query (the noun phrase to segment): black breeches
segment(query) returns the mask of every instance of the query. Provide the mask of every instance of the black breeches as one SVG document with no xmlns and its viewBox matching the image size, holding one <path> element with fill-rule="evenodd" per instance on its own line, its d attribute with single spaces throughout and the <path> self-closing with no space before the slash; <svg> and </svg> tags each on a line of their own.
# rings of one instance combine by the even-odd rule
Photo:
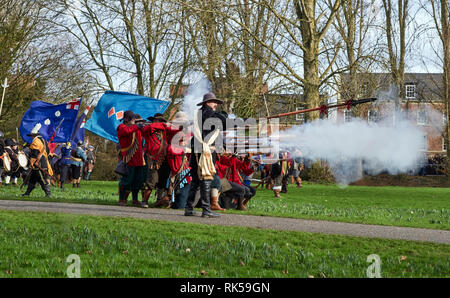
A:
<svg viewBox="0 0 450 298">
<path fill-rule="evenodd" d="M 245 193 L 244 197 L 247 199 L 249 199 L 253 197 L 256 193 L 256 189 L 254 187 L 250 186 L 244 186 L 245 188 Z"/>
<path fill-rule="evenodd" d="M 48 183 L 46 175 L 39 170 L 30 170 L 32 171 L 30 175 L 29 182 L 28 180 L 29 185 L 35 186 L 37 182 L 38 183 L 39 183 L 43 189 L 44 189 L 47 184 L 48 186 Z"/>
</svg>

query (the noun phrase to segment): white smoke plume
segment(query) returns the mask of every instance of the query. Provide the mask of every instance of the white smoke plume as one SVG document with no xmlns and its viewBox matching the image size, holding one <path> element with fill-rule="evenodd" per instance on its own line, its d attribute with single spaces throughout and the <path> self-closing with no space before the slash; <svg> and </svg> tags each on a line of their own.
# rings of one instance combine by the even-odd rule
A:
<svg viewBox="0 0 450 298">
<path fill-rule="evenodd" d="M 423 155 L 424 141 L 424 133 L 422 129 L 414 124 L 409 120 L 403 119 L 400 115 L 396 115 L 395 125 L 393 125 L 392 117 L 386 117 L 384 121 L 376 123 L 371 123 L 357 118 L 350 122 L 340 123 L 333 123 L 327 120 L 318 120 L 280 132 L 280 148 L 294 152 L 296 147 L 301 150 L 303 157 L 313 160 L 326 160 L 332 170 L 336 180 L 341 185 L 346 185 L 362 178 L 363 171 L 370 174 L 377 174 L 386 171 L 392 174 L 404 173 L 417 168 Z"/>
<path fill-rule="evenodd" d="M 184 98 L 181 110 L 185 113 L 189 120 L 193 120 L 195 111 L 200 108 L 196 104 L 200 103 L 203 99 L 204 94 L 211 92 L 211 83 L 205 78 L 203 78 L 196 83 L 189 86 L 187 93 Z"/>
</svg>

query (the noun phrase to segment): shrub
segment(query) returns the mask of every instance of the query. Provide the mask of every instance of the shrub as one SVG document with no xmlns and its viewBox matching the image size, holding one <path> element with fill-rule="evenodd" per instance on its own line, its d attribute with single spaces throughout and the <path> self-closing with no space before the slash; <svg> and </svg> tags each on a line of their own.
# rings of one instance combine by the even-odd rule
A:
<svg viewBox="0 0 450 298">
<path fill-rule="evenodd" d="M 121 177 L 114 172 L 117 162 L 117 158 L 115 154 L 104 153 L 99 151 L 96 156 L 96 163 L 92 175 L 91 180 L 112 181 L 118 181 Z"/>
<path fill-rule="evenodd" d="M 326 163 L 321 161 L 316 161 L 302 171 L 301 178 L 308 181 L 325 184 L 332 183 L 336 182 L 335 181 L 333 175 L 330 169 Z"/>
</svg>

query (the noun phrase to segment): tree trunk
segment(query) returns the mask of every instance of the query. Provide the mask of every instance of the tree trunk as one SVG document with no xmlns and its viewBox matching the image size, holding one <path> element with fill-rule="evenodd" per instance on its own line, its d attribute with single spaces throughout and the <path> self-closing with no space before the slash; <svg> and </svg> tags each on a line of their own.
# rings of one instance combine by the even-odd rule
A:
<svg viewBox="0 0 450 298">
<path fill-rule="evenodd" d="M 405 39 L 406 33 L 406 19 L 408 15 L 407 8 L 408 10 L 408 0 L 397 0 L 398 11 L 399 37 L 399 52 L 397 53 L 394 48 L 394 38 L 393 33 L 395 30 L 392 21 L 393 14 L 392 9 L 392 0 L 383 0 L 383 4 L 386 20 L 386 26 L 385 28 L 388 48 L 389 56 L 389 63 L 393 81 L 399 92 L 395 102 L 395 110 L 398 111 L 401 109 L 401 103 L 405 96 L 404 73 L 405 63 L 406 43 Z"/>
<path fill-rule="evenodd" d="M 314 0 L 307 0 L 300 3 L 296 1 L 296 10 L 298 19 L 300 20 L 302 36 L 304 61 L 303 60 L 304 78 L 304 96 L 308 107 L 313 108 L 319 106 L 320 102 L 319 91 L 320 84 L 319 73 L 319 64 L 318 60 L 319 56 L 319 35 L 318 37 L 315 16 L 315 6 L 316 4 Z M 316 119 L 320 116 L 318 112 L 313 112 L 308 115 L 309 119 Z"/>
<path fill-rule="evenodd" d="M 444 62 L 443 67 L 443 78 L 444 94 L 444 98 L 446 113 L 446 125 L 444 135 L 444 141 L 446 145 L 447 153 L 447 178 L 450 179 L 450 173 L 449 175 L 450 165 L 450 158 L 449 141 L 450 131 L 449 114 L 450 80 L 450 35 L 449 18 L 449 14 L 447 0 L 441 0 L 441 19 L 442 37 L 444 57 L 443 58 Z"/>
</svg>

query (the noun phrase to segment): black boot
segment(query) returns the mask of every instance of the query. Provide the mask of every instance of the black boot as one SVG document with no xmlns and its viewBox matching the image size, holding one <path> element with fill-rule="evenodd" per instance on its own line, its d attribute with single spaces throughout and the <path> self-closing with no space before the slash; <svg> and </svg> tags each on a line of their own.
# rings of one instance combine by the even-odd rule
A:
<svg viewBox="0 0 450 298">
<path fill-rule="evenodd" d="M 201 202 L 203 211 L 202 213 L 202 217 L 208 217 L 213 218 L 220 217 L 220 214 L 215 213 L 211 210 L 210 206 L 211 198 L 211 188 L 212 180 L 203 180 L 201 181 L 200 182 L 200 186 Z"/>
<path fill-rule="evenodd" d="M 28 183 L 28 187 L 25 193 L 20 196 L 24 196 L 22 197 L 26 196 L 29 196 L 32 191 L 35 187 L 33 184 L 33 186 L 29 184 Z"/>
<path fill-rule="evenodd" d="M 198 189 L 199 188 L 199 184 L 198 179 L 197 179 L 193 177 L 190 188 L 188 197 L 185 208 L 185 212 L 184 215 L 187 216 L 199 216 L 200 214 L 194 210 L 195 197 Z"/>
<path fill-rule="evenodd" d="M 43 189 L 46 195 L 45 197 L 50 198 L 51 196 L 50 185 L 48 184 L 46 185 L 45 186 L 44 184 Z"/>
</svg>

